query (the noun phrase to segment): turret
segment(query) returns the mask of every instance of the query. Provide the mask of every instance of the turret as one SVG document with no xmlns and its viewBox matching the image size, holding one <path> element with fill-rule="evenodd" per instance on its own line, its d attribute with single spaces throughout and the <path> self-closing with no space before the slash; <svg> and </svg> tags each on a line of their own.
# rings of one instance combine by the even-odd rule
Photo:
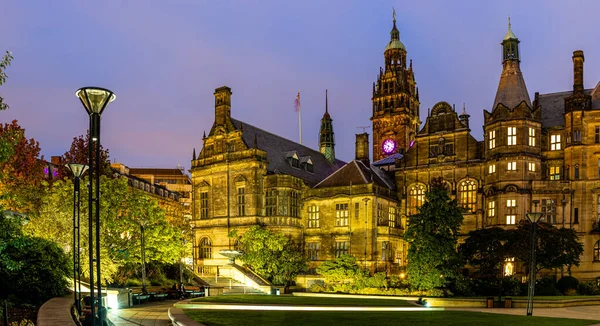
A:
<svg viewBox="0 0 600 326">
<path fill-rule="evenodd" d="M 319 148 L 320 152 L 325 156 L 330 163 L 335 163 L 335 154 L 334 145 L 335 147 L 334 139 L 334 135 L 332 123 L 332 120 L 328 112 L 328 92 L 326 89 L 326 99 L 325 112 L 321 120 Z"/>
</svg>

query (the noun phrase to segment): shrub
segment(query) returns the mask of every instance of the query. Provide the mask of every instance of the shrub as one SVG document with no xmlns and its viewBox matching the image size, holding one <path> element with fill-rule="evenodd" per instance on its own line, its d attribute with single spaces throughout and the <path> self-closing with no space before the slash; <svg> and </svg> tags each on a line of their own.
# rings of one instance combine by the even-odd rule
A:
<svg viewBox="0 0 600 326">
<path fill-rule="evenodd" d="M 449 286 L 452 291 L 457 295 L 462 296 L 472 296 L 474 295 L 473 288 L 473 280 L 470 278 L 466 277 L 462 275 L 458 275 L 458 277 L 451 282 Z"/>
<path fill-rule="evenodd" d="M 535 294 L 538 295 L 545 295 L 547 296 L 560 295 L 560 293 L 556 288 L 556 283 L 553 277 L 552 277 L 545 276 L 540 279 L 536 281 L 535 288 Z"/>
<path fill-rule="evenodd" d="M 315 283 L 316 284 L 312 284 L 309 288 L 309 291 L 315 293 L 324 292 L 325 290 L 325 289 L 321 284 Z"/>
<path fill-rule="evenodd" d="M 126 281 L 125 282 L 125 286 L 128 287 L 137 287 L 142 285 L 142 284 L 141 280 L 135 278 L 131 278 Z"/>
<path fill-rule="evenodd" d="M 595 281 L 585 281 L 587 282 L 583 282 L 579 283 L 578 290 L 579 294 L 584 295 L 600 295 L 600 288 L 597 286 Z"/>
<path fill-rule="evenodd" d="M 505 296 L 514 296 L 525 295 L 526 293 L 526 287 L 524 293 L 523 290 L 522 281 L 514 277 L 506 277 L 502 280 L 503 294 Z"/>
<path fill-rule="evenodd" d="M 556 287 L 562 294 L 567 295 L 571 295 L 576 294 L 579 285 L 579 281 L 574 277 L 570 276 L 564 276 L 556 283 Z"/>
</svg>

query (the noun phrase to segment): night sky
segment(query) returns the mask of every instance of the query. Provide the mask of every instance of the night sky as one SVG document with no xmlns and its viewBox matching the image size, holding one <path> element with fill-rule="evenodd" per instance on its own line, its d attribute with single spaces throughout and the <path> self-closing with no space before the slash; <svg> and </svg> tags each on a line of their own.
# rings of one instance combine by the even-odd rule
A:
<svg viewBox="0 0 600 326">
<path fill-rule="evenodd" d="M 507 16 L 511 17 L 513 31 L 521 41 L 521 67 L 532 100 L 535 92 L 545 93 L 572 90 L 572 52 L 580 48 L 585 54 L 585 88 L 593 88 L 600 79 L 600 43 L 597 32 L 600 1 L 312 1 L 230 1 L 170 0 L 86 1 L 76 0 L 46 1 L 3 0 L 0 6 L 0 51 L 11 50 L 15 58 L 7 72 L 9 79 L 0 92 L 12 109 L 0 113 L 1 123 L 17 119 L 26 130 L 26 135 L 39 141 L 46 159 L 53 155 L 62 155 L 70 146 L 72 138 L 85 133 L 88 126 L 87 114 L 74 94 L 82 86 L 100 86 L 114 91 L 118 98 L 107 107 L 102 117 L 102 145 L 110 151 L 111 159 L 132 167 L 189 167 L 193 148 L 201 149 L 203 131 L 209 132 L 214 118 L 214 89 L 224 85 L 232 88 L 232 117 L 293 140 L 298 140 L 298 122 L 293 103 L 297 92 L 301 90 L 304 145 L 317 149 L 320 118 L 325 108 L 325 89 L 329 89 L 329 111 L 334 121 L 337 157 L 347 161 L 354 158 L 354 135 L 363 131 L 356 127 L 370 125 L 372 85 L 383 62 L 383 51 L 389 40 L 392 23 L 392 5 L 396 8 L 400 37 L 412 60 L 421 101 L 421 120 L 425 121 L 427 110 L 439 101 L 446 101 L 460 109 L 465 102 L 474 136 L 482 140 L 483 109 L 491 110 L 501 71 L 501 42 L 507 30 Z"/>
</svg>

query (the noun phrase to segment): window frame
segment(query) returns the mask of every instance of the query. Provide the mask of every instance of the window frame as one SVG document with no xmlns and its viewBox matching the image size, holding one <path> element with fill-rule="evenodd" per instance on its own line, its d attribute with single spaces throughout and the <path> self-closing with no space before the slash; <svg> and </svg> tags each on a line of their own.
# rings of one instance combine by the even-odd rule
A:
<svg viewBox="0 0 600 326">
<path fill-rule="evenodd" d="M 517 145 L 517 137 L 516 133 L 517 133 L 516 129 L 518 129 L 515 127 L 507 127 L 507 145 L 509 146 L 513 146 Z"/>
</svg>

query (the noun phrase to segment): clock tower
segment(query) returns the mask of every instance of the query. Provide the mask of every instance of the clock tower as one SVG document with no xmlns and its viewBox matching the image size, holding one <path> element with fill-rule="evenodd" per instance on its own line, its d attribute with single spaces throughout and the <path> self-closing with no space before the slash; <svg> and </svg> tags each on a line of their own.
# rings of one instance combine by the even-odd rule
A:
<svg viewBox="0 0 600 326">
<path fill-rule="evenodd" d="M 420 125 L 419 112 L 419 97 L 412 67 L 412 59 L 407 67 L 406 48 L 400 40 L 400 33 L 396 26 L 395 10 L 393 17 L 393 27 L 390 33 L 392 38 L 384 50 L 385 68 L 380 68 L 377 80 L 373 85 L 372 105 L 373 143 L 373 160 L 377 161 L 398 152 L 402 149 L 406 150 L 415 136 Z"/>
</svg>

